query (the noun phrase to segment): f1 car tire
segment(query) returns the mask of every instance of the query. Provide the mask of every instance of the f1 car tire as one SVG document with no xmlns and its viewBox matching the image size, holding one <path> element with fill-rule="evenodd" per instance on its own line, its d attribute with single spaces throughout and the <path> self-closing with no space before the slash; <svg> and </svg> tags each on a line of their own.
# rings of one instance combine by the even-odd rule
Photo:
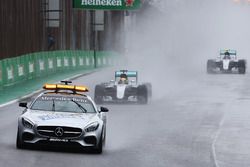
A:
<svg viewBox="0 0 250 167">
<path fill-rule="evenodd" d="M 246 61 L 244 60 L 239 60 L 238 63 L 238 70 L 239 74 L 245 74 L 246 70 Z"/>
<path fill-rule="evenodd" d="M 16 148 L 19 149 L 24 149 L 25 147 L 25 145 L 20 136 L 19 131 L 17 132 L 16 143 Z"/>
<path fill-rule="evenodd" d="M 138 96 L 137 94 L 138 98 L 138 103 L 141 104 L 147 104 L 148 102 L 148 90 L 146 85 L 141 85 L 139 86 L 138 87 Z"/>
<path fill-rule="evenodd" d="M 207 73 L 210 74 L 214 73 L 214 69 L 216 68 L 216 62 L 214 60 L 210 59 L 207 61 Z"/>
<path fill-rule="evenodd" d="M 152 96 L 152 84 L 150 83 L 145 83 L 145 84 L 147 88 L 148 97 L 151 98 Z"/>
<path fill-rule="evenodd" d="M 95 87 L 95 91 L 94 100 L 96 104 L 102 104 L 103 102 L 104 91 L 102 90 L 104 90 L 102 85 L 96 85 Z"/>
</svg>

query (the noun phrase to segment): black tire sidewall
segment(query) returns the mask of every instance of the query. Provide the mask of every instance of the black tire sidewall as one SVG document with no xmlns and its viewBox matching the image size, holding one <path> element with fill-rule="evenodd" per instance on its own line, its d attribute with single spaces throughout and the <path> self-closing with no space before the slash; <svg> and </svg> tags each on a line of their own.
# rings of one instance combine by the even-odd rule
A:
<svg viewBox="0 0 250 167">
<path fill-rule="evenodd" d="M 102 99 L 104 94 L 103 89 L 104 89 L 102 85 L 96 85 L 95 88 L 94 101 L 98 104 L 100 104 L 104 101 Z"/>
<path fill-rule="evenodd" d="M 146 85 L 139 85 L 138 88 L 138 103 L 143 104 L 147 104 L 148 102 L 148 90 Z"/>
</svg>

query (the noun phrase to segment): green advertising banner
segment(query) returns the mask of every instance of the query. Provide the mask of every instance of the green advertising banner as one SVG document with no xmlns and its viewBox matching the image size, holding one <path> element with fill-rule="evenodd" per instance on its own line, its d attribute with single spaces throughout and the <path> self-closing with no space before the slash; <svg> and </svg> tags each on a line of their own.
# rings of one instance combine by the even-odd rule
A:
<svg viewBox="0 0 250 167">
<path fill-rule="evenodd" d="M 141 4 L 141 0 L 73 0 L 73 8 L 80 9 L 98 10 L 134 10 L 140 8 Z"/>
</svg>

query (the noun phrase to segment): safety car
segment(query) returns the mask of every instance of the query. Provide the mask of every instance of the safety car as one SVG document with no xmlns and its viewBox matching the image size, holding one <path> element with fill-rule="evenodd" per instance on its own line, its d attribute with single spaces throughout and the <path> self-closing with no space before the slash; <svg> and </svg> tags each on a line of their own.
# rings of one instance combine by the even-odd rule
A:
<svg viewBox="0 0 250 167">
<path fill-rule="evenodd" d="M 63 147 L 78 148 L 89 148 L 97 153 L 102 153 L 103 147 L 105 143 L 106 129 L 106 113 L 108 109 L 104 107 L 97 108 L 95 102 L 84 92 L 88 92 L 88 88 L 84 86 L 69 85 L 70 81 L 63 81 L 64 84 L 45 84 L 43 88 L 46 90 L 33 100 L 29 106 L 26 102 L 19 103 L 19 106 L 25 108 L 23 112 L 18 119 L 18 126 L 16 142 L 16 148 L 21 149 L 33 144 L 38 145 L 47 145 Z"/>
</svg>

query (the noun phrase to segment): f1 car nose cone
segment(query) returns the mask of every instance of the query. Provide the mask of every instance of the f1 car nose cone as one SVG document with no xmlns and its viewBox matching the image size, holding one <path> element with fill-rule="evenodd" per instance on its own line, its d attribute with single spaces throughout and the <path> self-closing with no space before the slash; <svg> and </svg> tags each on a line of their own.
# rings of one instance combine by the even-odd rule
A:
<svg viewBox="0 0 250 167">
<path fill-rule="evenodd" d="M 61 137 L 62 136 L 64 132 L 62 128 L 60 127 L 59 127 L 55 129 L 55 135 L 59 137 Z"/>
</svg>

